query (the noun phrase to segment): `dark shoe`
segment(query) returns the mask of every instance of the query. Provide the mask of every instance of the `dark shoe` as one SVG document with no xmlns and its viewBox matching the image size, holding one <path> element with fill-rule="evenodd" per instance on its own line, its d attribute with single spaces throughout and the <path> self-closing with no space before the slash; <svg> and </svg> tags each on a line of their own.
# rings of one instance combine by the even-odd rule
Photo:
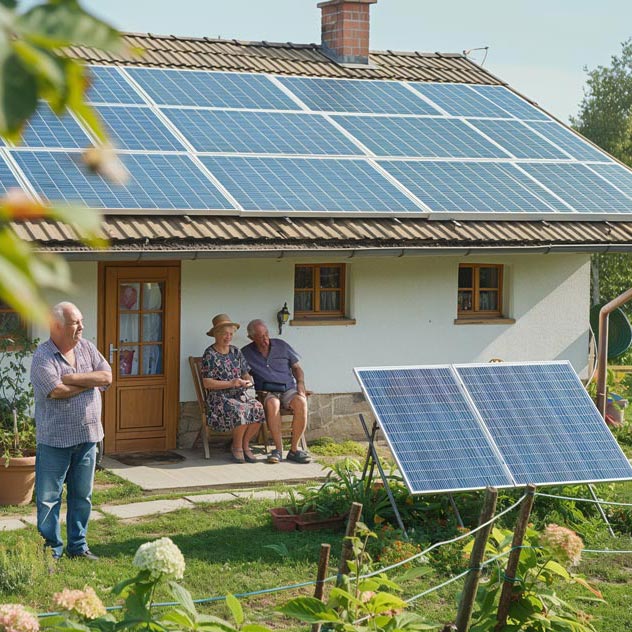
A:
<svg viewBox="0 0 632 632">
<path fill-rule="evenodd" d="M 286 460 L 291 461 L 298 463 L 305 464 L 311 462 L 311 456 L 305 451 L 299 450 L 294 451 L 289 451 L 286 456 Z"/>
<path fill-rule="evenodd" d="M 67 556 L 71 559 L 85 559 L 93 561 L 96 561 L 100 558 L 94 554 L 88 549 L 87 549 L 79 553 L 67 553 Z"/>
<path fill-rule="evenodd" d="M 271 464 L 275 464 L 279 463 L 282 459 L 282 454 L 281 450 L 275 449 L 273 449 L 270 453 L 267 458 L 267 463 Z"/>
<path fill-rule="evenodd" d="M 245 461 L 243 450 L 233 449 L 231 449 L 231 459 L 233 462 L 242 464 L 246 462 Z"/>
<path fill-rule="evenodd" d="M 245 462 L 250 463 L 256 463 L 257 461 L 253 454 L 250 450 L 244 450 L 244 456 Z"/>
</svg>

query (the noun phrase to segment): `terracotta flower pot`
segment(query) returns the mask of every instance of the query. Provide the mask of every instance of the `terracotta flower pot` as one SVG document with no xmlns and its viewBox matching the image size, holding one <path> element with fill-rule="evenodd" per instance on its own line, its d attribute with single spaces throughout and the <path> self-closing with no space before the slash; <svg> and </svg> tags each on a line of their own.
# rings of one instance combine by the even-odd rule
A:
<svg viewBox="0 0 632 632">
<path fill-rule="evenodd" d="M 35 481 L 35 456 L 20 457 L 10 458 L 7 467 L 4 459 L 0 459 L 0 505 L 24 505 L 30 503 L 32 499 Z"/>
<path fill-rule="evenodd" d="M 292 531 L 296 529 L 296 522 L 297 516 L 289 513 L 287 509 L 283 507 L 276 507 L 269 510 L 272 517 L 273 524 L 277 530 L 284 531 Z"/>
<path fill-rule="evenodd" d="M 307 530 L 336 529 L 341 528 L 344 524 L 347 516 L 343 514 L 321 518 L 316 511 L 310 511 L 296 516 L 296 525 L 298 529 L 302 531 Z"/>
</svg>

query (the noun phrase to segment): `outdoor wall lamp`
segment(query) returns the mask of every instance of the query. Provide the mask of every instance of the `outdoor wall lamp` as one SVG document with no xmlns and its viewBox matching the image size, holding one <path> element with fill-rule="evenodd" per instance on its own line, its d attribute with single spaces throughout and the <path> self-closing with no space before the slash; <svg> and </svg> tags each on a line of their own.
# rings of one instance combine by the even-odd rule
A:
<svg viewBox="0 0 632 632">
<path fill-rule="evenodd" d="M 282 334 L 282 327 L 289 321 L 290 313 L 287 306 L 287 302 L 285 302 L 283 308 L 277 312 L 277 319 L 279 331 L 279 335 Z"/>
</svg>

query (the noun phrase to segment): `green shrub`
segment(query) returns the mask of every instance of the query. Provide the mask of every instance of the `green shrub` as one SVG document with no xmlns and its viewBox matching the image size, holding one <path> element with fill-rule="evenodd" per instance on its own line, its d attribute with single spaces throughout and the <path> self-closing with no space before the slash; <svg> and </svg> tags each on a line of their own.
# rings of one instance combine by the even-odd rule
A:
<svg viewBox="0 0 632 632">
<path fill-rule="evenodd" d="M 0 546 L 0 594 L 7 595 L 21 592 L 26 587 L 46 571 L 43 544 L 28 542 L 20 539 L 13 546 Z"/>
</svg>

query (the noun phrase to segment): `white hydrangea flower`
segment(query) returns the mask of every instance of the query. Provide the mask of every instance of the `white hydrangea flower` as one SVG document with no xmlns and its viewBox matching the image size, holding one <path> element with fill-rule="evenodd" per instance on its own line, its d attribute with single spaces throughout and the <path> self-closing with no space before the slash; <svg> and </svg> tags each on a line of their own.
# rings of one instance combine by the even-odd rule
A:
<svg viewBox="0 0 632 632">
<path fill-rule="evenodd" d="M 179 548 L 175 545 L 171 539 L 166 536 L 157 540 L 146 543 L 140 546 L 136 553 L 132 564 L 142 570 L 150 571 L 153 575 L 158 575 L 162 574 L 170 576 L 176 579 L 182 579 L 185 568 L 185 560 Z"/>
</svg>

